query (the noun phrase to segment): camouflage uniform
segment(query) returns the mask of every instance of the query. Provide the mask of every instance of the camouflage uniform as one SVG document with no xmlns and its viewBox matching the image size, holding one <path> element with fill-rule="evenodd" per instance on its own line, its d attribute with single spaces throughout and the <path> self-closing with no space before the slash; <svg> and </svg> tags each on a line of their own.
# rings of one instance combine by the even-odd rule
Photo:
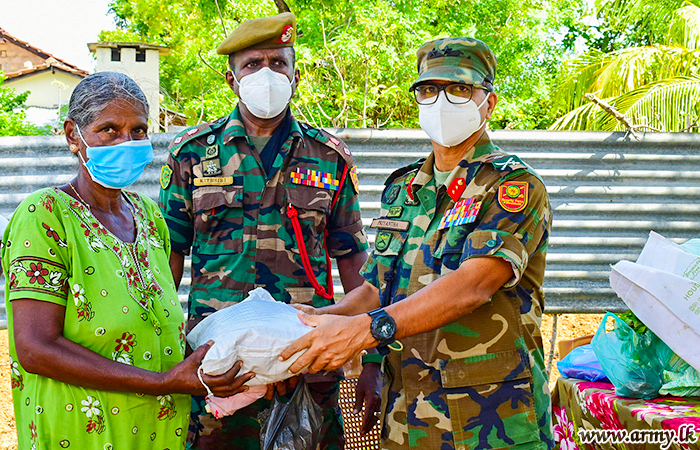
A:
<svg viewBox="0 0 700 450">
<path fill-rule="evenodd" d="M 550 397 L 544 367 L 540 328 L 544 297 L 542 289 L 551 216 L 549 200 L 543 183 L 536 173 L 516 157 L 501 152 L 484 133 L 477 145 L 468 151 L 443 185 L 436 187 L 433 175 L 434 155 L 395 172 L 388 180 L 382 198 L 381 217 L 410 223 L 407 231 L 378 228 L 375 250 L 362 270 L 363 277 L 379 289 L 382 307 L 402 300 L 439 278 L 457 269 L 463 261 L 477 257 L 500 257 L 511 263 L 515 276 L 495 293 L 490 301 L 464 317 L 438 329 L 402 339 L 403 351 L 392 351 L 384 360 L 385 383 L 382 396 L 382 447 L 389 449 L 417 447 L 427 449 L 478 449 L 495 448 L 546 449 L 552 446 Z M 438 229 L 441 218 L 456 204 L 452 196 L 482 202 L 475 222 Z M 522 210 L 514 213 L 512 204 L 504 208 L 498 198 L 512 181 L 520 184 L 513 196 L 521 202 Z M 463 188 L 461 195 L 454 194 Z"/>
<path fill-rule="evenodd" d="M 206 315 L 244 299 L 249 291 L 259 286 L 266 288 L 276 300 L 288 303 L 305 303 L 320 307 L 332 302 L 316 294 L 305 273 L 291 223 L 286 213 L 289 204 L 296 207 L 312 269 L 320 284 L 325 287 L 328 270 L 323 238 L 326 231 L 327 252 L 334 258 L 349 256 L 367 249 L 367 243 L 361 220 L 357 192 L 354 161 L 345 144 L 329 134 L 293 120 L 290 133 L 276 157 L 270 174 L 266 177 L 258 152 L 250 145 L 237 107 L 230 115 L 179 134 L 169 148 L 171 154 L 161 176 L 160 205 L 170 229 L 173 252 L 185 255 L 192 250 L 192 285 L 189 298 L 189 330 Z M 259 448 L 259 425 L 255 419 L 257 412 L 268 406 L 269 402 L 261 400 L 231 416 L 218 420 L 203 411 L 204 398 L 194 397 L 189 443 L 195 439 L 207 448 Z M 326 406 L 326 443 L 332 448 L 342 448 L 342 432 L 337 405 L 339 375 L 331 374 L 324 378 L 308 380 L 317 400 Z M 340 181 L 346 167 L 350 168 L 341 189 L 330 185 L 303 185 L 294 183 L 291 174 L 300 169 L 312 169 Z M 337 202 L 331 207 L 337 194 Z"/>
</svg>

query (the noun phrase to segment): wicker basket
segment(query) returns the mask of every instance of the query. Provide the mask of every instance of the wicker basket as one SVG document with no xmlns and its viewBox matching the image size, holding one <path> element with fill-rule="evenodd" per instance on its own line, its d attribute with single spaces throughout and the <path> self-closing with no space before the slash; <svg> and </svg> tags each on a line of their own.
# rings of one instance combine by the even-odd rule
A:
<svg viewBox="0 0 700 450">
<path fill-rule="evenodd" d="M 358 414 L 354 414 L 353 410 L 355 399 L 355 390 L 359 379 L 354 377 L 348 378 L 340 382 L 339 404 L 341 409 L 344 427 L 345 445 L 345 450 L 380 450 L 380 427 L 378 422 L 369 433 L 363 436 L 360 431 L 364 409 Z"/>
</svg>

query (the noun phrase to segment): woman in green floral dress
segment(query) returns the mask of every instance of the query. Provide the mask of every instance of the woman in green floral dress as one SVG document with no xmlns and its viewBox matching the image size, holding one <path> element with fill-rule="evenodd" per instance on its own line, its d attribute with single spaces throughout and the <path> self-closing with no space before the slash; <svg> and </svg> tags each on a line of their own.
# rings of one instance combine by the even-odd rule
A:
<svg viewBox="0 0 700 450">
<path fill-rule="evenodd" d="M 24 200 L 14 214 L 3 239 L 2 265 L 6 275 L 6 301 L 10 341 L 11 377 L 19 449 L 177 449 L 185 446 L 191 394 L 206 395 L 202 380 L 221 398 L 245 389 L 244 384 L 254 374 L 237 375 L 240 363 L 223 376 L 198 378 L 197 369 L 210 345 L 202 346 L 185 359 L 184 317 L 169 268 L 170 241 L 167 228 L 155 202 L 143 196 L 121 190 L 138 179 L 153 154 L 147 134 L 147 104 L 144 94 L 129 77 L 111 72 L 102 72 L 86 77 L 73 92 L 64 128 L 71 151 L 81 160 L 78 175 L 67 185 L 39 190 Z"/>
</svg>

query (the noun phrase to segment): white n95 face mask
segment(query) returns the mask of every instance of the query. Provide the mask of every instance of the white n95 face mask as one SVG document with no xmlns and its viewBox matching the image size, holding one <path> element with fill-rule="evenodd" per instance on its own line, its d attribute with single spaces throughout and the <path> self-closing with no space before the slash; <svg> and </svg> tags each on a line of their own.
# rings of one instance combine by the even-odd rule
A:
<svg viewBox="0 0 700 450">
<path fill-rule="evenodd" d="M 464 141 L 481 128 L 486 120 L 481 121 L 480 109 L 488 99 L 490 92 L 488 92 L 486 98 L 478 105 L 472 100 L 464 104 L 454 104 L 449 102 L 444 91 L 439 93 L 437 101 L 429 105 L 419 105 L 419 124 L 432 140 L 445 147 L 452 147 Z"/>
<path fill-rule="evenodd" d="M 291 99 L 292 95 L 292 88 L 293 80 L 291 81 L 284 74 L 273 71 L 266 66 L 256 72 L 246 76 L 239 80 L 234 76 L 239 85 L 239 95 L 241 100 L 252 114 L 257 117 L 263 119 L 269 119 L 275 117 L 284 111 Z"/>
</svg>

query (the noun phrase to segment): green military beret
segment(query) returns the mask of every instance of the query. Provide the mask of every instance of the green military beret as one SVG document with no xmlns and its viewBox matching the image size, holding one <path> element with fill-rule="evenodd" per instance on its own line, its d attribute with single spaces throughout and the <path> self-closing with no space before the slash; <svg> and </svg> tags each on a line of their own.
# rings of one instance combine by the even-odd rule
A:
<svg viewBox="0 0 700 450">
<path fill-rule="evenodd" d="M 258 49 L 269 49 L 287 47 L 292 47 L 296 39 L 296 17 L 290 12 L 286 12 L 270 17 L 247 20 L 240 24 L 217 48 L 217 54 L 224 55 L 229 55 L 238 51 L 251 48 Z"/>
<path fill-rule="evenodd" d="M 433 40 L 426 43 L 417 50 L 417 59 L 419 76 L 411 88 L 426 80 L 438 80 L 460 82 L 468 84 L 480 84 L 492 89 L 496 71 L 496 58 L 494 54 L 485 43 L 479 40 L 467 37 L 456 37 Z"/>
</svg>

